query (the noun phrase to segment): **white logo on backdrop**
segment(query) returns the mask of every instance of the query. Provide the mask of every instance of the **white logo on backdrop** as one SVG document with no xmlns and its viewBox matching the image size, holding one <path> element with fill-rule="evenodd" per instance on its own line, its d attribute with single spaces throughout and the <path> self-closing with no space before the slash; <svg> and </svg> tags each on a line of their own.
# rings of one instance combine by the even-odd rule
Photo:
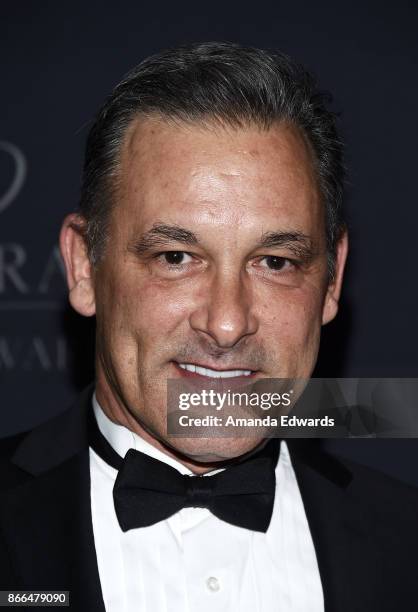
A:
<svg viewBox="0 0 418 612">
<path fill-rule="evenodd" d="M 0 311 L 24 311 L 60 309 L 64 306 L 61 299 L 47 299 L 56 275 L 63 280 L 65 276 L 63 264 L 56 244 L 48 254 L 37 279 L 27 276 L 25 265 L 28 255 L 26 246 L 19 243 L 10 242 L 0 245 L 0 298 L 10 293 L 19 297 L 0 301 Z M 67 367 L 68 344 L 66 338 L 46 330 L 44 334 L 24 336 L 10 334 L 0 337 L 0 373 L 18 370 L 30 372 L 40 370 L 47 372 L 65 371 Z M 13 165 L 12 177 L 5 190 L 0 191 L 0 213 L 6 210 L 17 198 L 25 182 L 27 171 L 27 161 L 22 151 L 14 144 L 0 140 L 0 154 L 10 157 Z M 20 295 L 30 299 L 20 299 Z M 31 295 L 37 299 L 31 299 Z"/>
<path fill-rule="evenodd" d="M 25 264 L 28 258 L 27 248 L 22 244 L 14 243 L 0 244 L 0 297 L 6 297 L 9 291 L 13 290 L 22 295 L 38 294 L 46 297 L 49 292 L 52 277 L 58 272 L 63 280 L 65 278 L 63 264 L 59 254 L 59 249 L 55 245 L 49 254 L 45 263 L 45 267 L 42 271 L 39 281 L 35 286 L 29 282 L 31 278 L 25 278 Z M 17 146 L 10 142 L 0 141 L 0 152 L 10 157 L 13 163 L 13 173 L 10 183 L 3 192 L 0 192 L 0 213 L 10 206 L 18 196 L 25 182 L 27 171 L 27 162 L 24 154 Z M 0 302 L 0 310 L 60 308 L 62 305 L 60 301 L 52 300 L 33 301 L 29 300 L 21 301 L 7 299 Z"/>
<path fill-rule="evenodd" d="M 17 197 L 24 183 L 26 177 L 27 165 L 25 157 L 20 149 L 13 144 L 5 141 L 0 141 L 0 151 L 3 151 L 8 154 L 12 158 L 14 165 L 14 172 L 12 180 L 10 184 L 6 189 L 4 193 L 0 194 L 0 213 L 6 209 Z"/>
</svg>

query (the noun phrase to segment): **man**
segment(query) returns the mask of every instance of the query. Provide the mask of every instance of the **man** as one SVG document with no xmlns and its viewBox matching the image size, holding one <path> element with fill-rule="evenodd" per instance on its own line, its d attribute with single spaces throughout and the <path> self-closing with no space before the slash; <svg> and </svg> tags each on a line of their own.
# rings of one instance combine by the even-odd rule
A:
<svg viewBox="0 0 418 612">
<path fill-rule="evenodd" d="M 337 314 L 347 250 L 347 236 L 342 215 L 343 171 L 341 146 L 333 116 L 309 74 L 287 57 L 231 44 L 211 43 L 170 50 L 145 60 L 118 85 L 96 118 L 88 139 L 80 212 L 65 218 L 60 239 L 72 307 L 83 316 L 96 316 L 96 381 L 69 411 L 31 432 L 3 442 L 1 525 L 2 589 L 70 590 L 71 609 L 116 612 L 135 610 L 212 610 L 377 611 L 414 609 L 418 492 L 367 469 L 323 455 L 313 443 L 266 441 L 260 436 L 171 438 L 167 433 L 166 392 L 168 379 L 204 381 L 215 379 L 310 378 L 317 357 L 321 327 Z"/>
</svg>

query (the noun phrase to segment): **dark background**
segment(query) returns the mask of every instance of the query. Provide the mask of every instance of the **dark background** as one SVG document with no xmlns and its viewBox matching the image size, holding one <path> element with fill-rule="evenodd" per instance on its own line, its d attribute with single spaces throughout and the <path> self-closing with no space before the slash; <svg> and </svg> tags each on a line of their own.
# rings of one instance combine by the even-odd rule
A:
<svg viewBox="0 0 418 612">
<path fill-rule="evenodd" d="M 282 50 L 305 64 L 318 76 L 321 87 L 334 93 L 334 109 L 340 110 L 350 176 L 346 206 L 351 238 L 351 250 L 340 314 L 325 330 L 316 375 L 346 377 L 415 377 L 417 373 L 417 312 L 416 255 L 418 212 L 416 193 L 417 93 L 417 7 L 406 1 L 346 3 L 329 1 L 257 2 L 246 5 L 237 1 L 215 3 L 67 2 L 46 1 L 4 3 L 0 10 L 1 113 L 0 118 L 0 367 L 1 437 L 27 429 L 65 409 L 73 397 L 93 377 L 93 323 L 74 314 L 67 305 L 65 284 L 56 247 L 61 218 L 77 206 L 84 143 L 90 121 L 105 96 L 128 70 L 146 56 L 166 47 L 188 42 L 223 40 Z M 418 440 L 350 440 L 327 442 L 328 447 L 418 485 Z"/>
</svg>

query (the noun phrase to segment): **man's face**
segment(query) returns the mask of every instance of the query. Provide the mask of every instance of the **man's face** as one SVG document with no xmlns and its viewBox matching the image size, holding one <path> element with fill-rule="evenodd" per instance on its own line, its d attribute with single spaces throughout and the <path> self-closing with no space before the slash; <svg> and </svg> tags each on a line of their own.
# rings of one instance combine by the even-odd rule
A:
<svg viewBox="0 0 418 612">
<path fill-rule="evenodd" d="M 99 401 L 127 409 L 145 431 L 195 460 L 212 461 L 242 454 L 258 444 L 258 439 L 168 439 L 166 432 L 166 380 L 189 375 L 182 365 L 195 365 L 219 371 L 250 371 L 254 378 L 309 378 L 317 357 L 321 325 L 336 314 L 327 279 L 324 210 L 320 200 L 310 149 L 296 128 L 281 124 L 263 132 L 255 127 L 237 130 L 193 125 L 174 125 L 151 119 L 134 121 L 126 137 L 121 160 L 120 189 L 112 215 L 105 255 L 94 277 L 95 306 L 97 318 L 97 392 Z"/>
</svg>

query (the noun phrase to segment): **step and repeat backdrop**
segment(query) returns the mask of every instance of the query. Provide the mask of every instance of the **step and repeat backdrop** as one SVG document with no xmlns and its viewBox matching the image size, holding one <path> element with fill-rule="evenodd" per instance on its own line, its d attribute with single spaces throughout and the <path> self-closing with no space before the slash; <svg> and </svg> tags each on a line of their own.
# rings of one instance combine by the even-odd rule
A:
<svg viewBox="0 0 418 612">
<path fill-rule="evenodd" d="M 24 2 L 2 3 L 0 47 L 0 373 L 1 437 L 25 430 L 64 410 L 80 390 L 94 378 L 94 321 L 80 318 L 68 306 L 66 285 L 58 247 L 58 234 L 63 216 L 77 208 L 84 144 L 92 117 L 107 94 L 128 70 L 152 52 L 181 43 L 214 40 L 225 40 L 282 50 L 305 64 L 317 75 L 322 88 L 332 91 L 346 141 L 349 178 L 346 203 L 351 250 L 340 312 L 336 321 L 325 328 L 316 377 L 417 377 L 417 323 L 418 301 L 416 248 L 418 219 L 416 179 L 418 124 L 416 111 L 418 43 L 416 36 L 418 8 L 405 0 L 387 5 L 378 2 L 350 3 L 320 2 L 263 2 L 246 6 L 233 0 L 228 3 L 103 3 L 74 1 L 70 2 Z M 327 442 L 329 448 L 381 468 L 411 482 L 418 483 L 414 467 L 418 457 L 418 440 L 348 440 Z"/>
</svg>

